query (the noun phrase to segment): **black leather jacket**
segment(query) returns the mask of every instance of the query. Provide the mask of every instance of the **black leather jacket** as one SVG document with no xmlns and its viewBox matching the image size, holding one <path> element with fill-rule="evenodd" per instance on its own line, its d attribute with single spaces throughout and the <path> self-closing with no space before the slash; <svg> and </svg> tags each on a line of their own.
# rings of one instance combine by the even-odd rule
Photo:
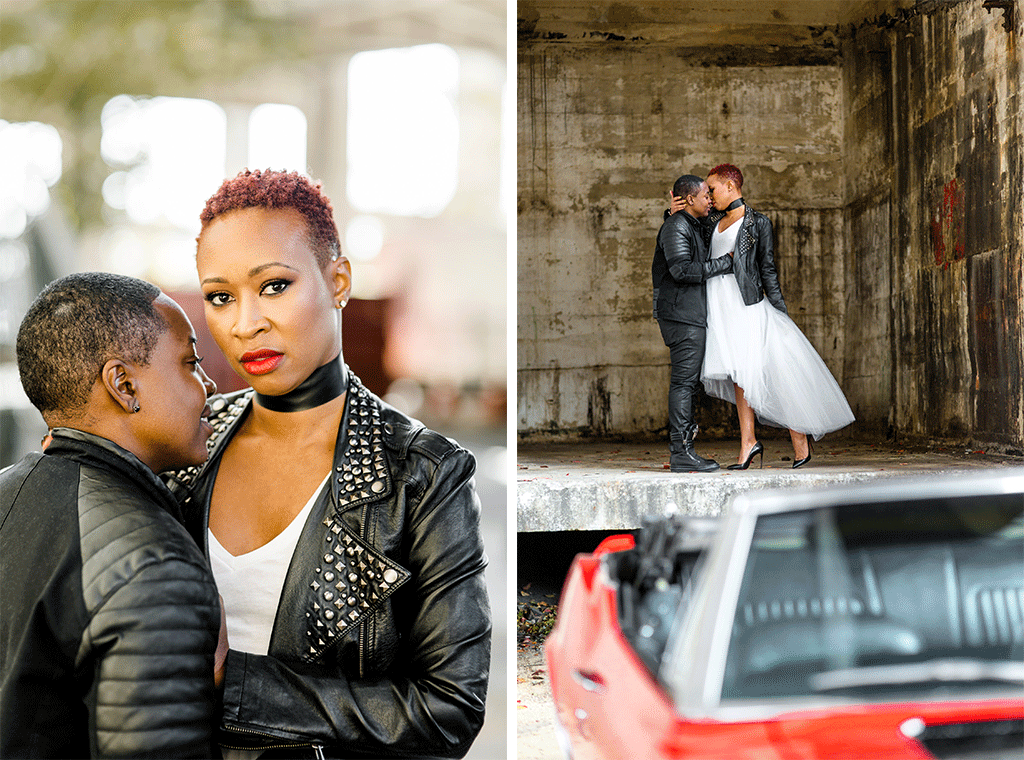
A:
<svg viewBox="0 0 1024 760">
<path fill-rule="evenodd" d="M 162 482 L 137 457 L 105 439 L 75 430 L 57 428 L 45 454 L 33 453 L 0 473 L 0 577 L 4 582 L 0 601 L 0 758 L 211 757 L 218 703 L 213 681 L 213 662 L 220 624 L 220 608 L 216 588 L 205 558 L 179 522 L 180 509 Z"/>
<path fill-rule="evenodd" d="M 666 217 L 659 231 L 652 266 L 654 313 L 655 318 L 706 327 L 707 311 L 705 281 L 711 277 L 732 271 L 732 259 L 728 257 L 710 260 L 707 242 L 703 228 L 703 220 L 699 220 L 684 211 Z"/>
<path fill-rule="evenodd" d="M 774 236 L 772 224 L 766 216 L 746 205 L 737 240 L 737 247 L 733 259 L 733 269 L 742 298 L 746 305 L 752 305 L 767 297 L 772 306 L 784 313 L 788 313 L 782 294 L 774 261 Z M 710 246 L 710 239 L 715 227 L 725 212 L 714 211 L 708 216 L 705 231 L 705 240 Z"/>
<path fill-rule="evenodd" d="M 463 757 L 482 725 L 489 666 L 490 616 L 484 578 L 485 559 L 479 527 L 480 509 L 473 482 L 475 464 L 472 454 L 377 399 L 350 373 L 348 397 L 335 448 L 334 475 L 307 520 L 287 574 L 267 657 L 231 650 L 228 656 L 221 741 L 225 746 L 277 748 L 261 757 L 313 757 L 313 748 L 329 757 Z M 183 502 L 190 531 L 205 547 L 211 493 L 221 453 L 251 405 L 251 390 L 213 399 L 215 435 L 210 459 L 201 471 L 178 473 L 172 486 Z"/>
</svg>

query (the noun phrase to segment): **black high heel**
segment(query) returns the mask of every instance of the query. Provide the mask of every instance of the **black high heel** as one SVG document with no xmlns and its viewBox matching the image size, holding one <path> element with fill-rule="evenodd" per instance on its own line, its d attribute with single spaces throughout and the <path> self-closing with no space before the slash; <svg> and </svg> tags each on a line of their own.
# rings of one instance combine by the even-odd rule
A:
<svg viewBox="0 0 1024 760">
<path fill-rule="evenodd" d="M 763 468 L 763 457 L 764 447 L 759 441 L 755 441 L 754 445 L 751 449 L 744 463 L 740 464 L 739 463 L 728 465 L 727 470 L 746 470 L 750 465 L 755 455 L 760 455 L 759 466 Z"/>
<path fill-rule="evenodd" d="M 810 461 L 812 457 L 813 448 L 812 441 L 809 436 L 807 439 L 808 448 L 808 452 L 807 456 L 801 459 L 794 461 L 792 468 L 796 469 L 802 466 Z"/>
</svg>

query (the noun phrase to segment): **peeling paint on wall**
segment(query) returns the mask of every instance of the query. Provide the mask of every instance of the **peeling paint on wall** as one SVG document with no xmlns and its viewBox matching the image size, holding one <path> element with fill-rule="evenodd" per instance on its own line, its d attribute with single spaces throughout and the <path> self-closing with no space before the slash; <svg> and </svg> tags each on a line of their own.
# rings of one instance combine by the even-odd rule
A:
<svg viewBox="0 0 1024 760">
<path fill-rule="evenodd" d="M 942 187 L 942 199 L 933 212 L 931 223 L 931 244 L 936 266 L 947 269 L 952 261 L 960 261 L 965 257 L 964 236 L 964 191 L 958 180 L 952 179 Z"/>
</svg>

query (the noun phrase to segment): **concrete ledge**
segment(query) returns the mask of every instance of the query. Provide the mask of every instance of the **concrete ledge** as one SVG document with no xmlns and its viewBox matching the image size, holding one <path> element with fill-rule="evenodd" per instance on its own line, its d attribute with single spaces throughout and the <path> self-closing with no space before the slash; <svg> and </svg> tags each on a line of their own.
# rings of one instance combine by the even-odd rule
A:
<svg viewBox="0 0 1024 760">
<path fill-rule="evenodd" d="M 817 442 L 811 463 L 794 472 L 790 442 L 762 440 L 766 448 L 763 469 L 754 468 L 744 471 L 728 471 L 723 466 L 735 461 L 738 446 L 734 441 L 697 444 L 698 453 L 717 460 L 724 468 L 714 473 L 672 474 L 667 468 L 667 453 L 653 444 L 580 444 L 520 445 L 517 455 L 517 532 L 638 529 L 645 514 L 665 513 L 671 504 L 684 513 L 705 516 L 718 515 L 735 495 L 745 491 L 784 488 L 807 488 L 922 475 L 953 470 L 1022 465 L 1022 458 L 939 448 L 913 451 L 882 444 L 837 442 L 833 445 Z"/>
</svg>

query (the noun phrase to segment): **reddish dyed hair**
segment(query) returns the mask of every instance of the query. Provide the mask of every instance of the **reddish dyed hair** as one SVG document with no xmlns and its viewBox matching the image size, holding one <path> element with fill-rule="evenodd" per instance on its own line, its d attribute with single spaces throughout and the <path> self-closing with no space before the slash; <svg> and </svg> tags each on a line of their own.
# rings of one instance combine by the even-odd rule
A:
<svg viewBox="0 0 1024 760">
<path fill-rule="evenodd" d="M 208 200 L 200 216 L 201 224 L 200 237 L 210 223 L 219 216 L 233 210 L 248 208 L 283 209 L 293 209 L 301 214 L 306 220 L 309 243 L 321 267 L 341 252 L 331 201 L 323 194 L 321 184 L 295 172 L 249 170 L 245 169 L 232 179 L 225 180 L 217 191 Z"/>
<path fill-rule="evenodd" d="M 743 177 L 741 170 L 734 165 L 726 163 L 715 167 L 708 172 L 708 176 L 717 176 L 724 180 L 730 180 L 734 182 L 738 189 L 742 189 Z"/>
</svg>

